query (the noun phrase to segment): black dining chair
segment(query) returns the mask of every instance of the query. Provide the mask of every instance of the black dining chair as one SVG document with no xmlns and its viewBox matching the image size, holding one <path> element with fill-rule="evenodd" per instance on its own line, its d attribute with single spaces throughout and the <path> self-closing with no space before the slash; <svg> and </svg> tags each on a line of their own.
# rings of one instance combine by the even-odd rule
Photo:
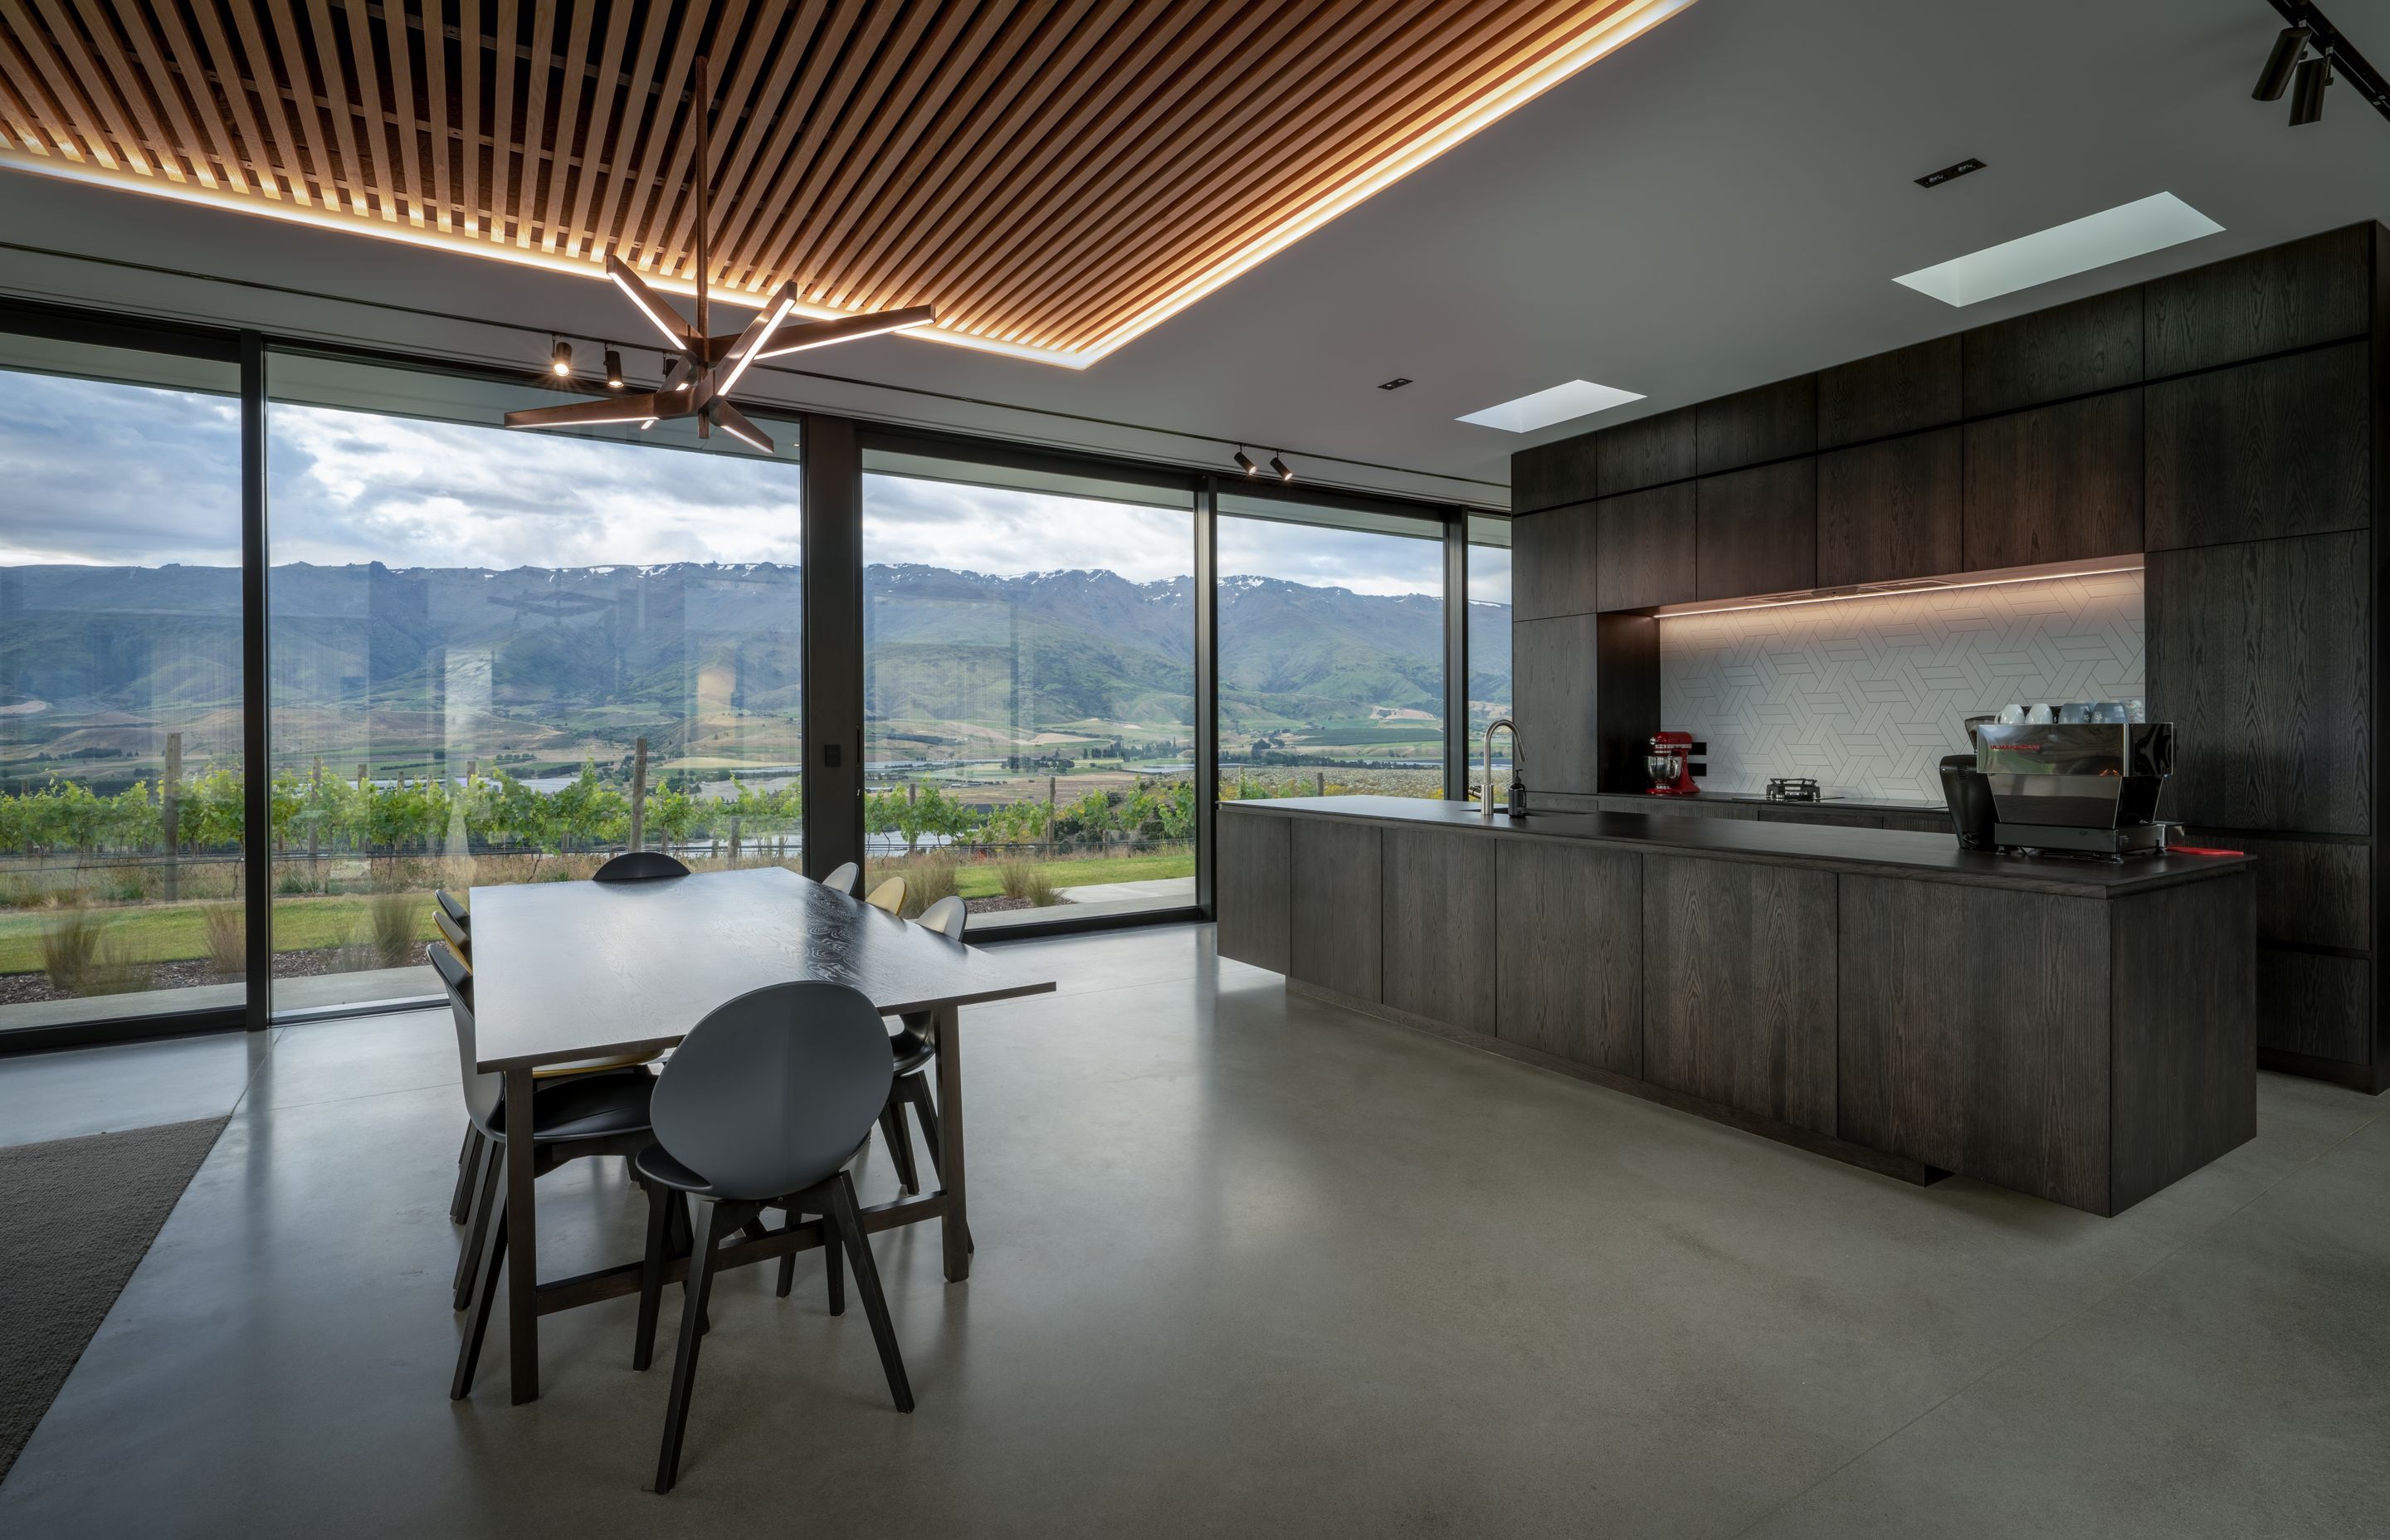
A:
<svg viewBox="0 0 2390 1540">
<path fill-rule="evenodd" d="M 896 1409 L 909 1414 L 914 1404 L 847 1165 L 867 1138 L 893 1076 L 881 1017 L 864 994 L 826 981 L 767 985 L 717 1007 L 690 1031 L 657 1079 L 650 1109 L 655 1140 L 634 1161 L 650 1205 L 633 1367 L 649 1367 L 667 1256 L 675 1251 L 673 1213 L 685 1200 L 695 1206 L 687 1227 L 693 1245 L 654 1491 L 669 1492 L 676 1478 L 718 1248 L 770 1208 L 787 1212 L 786 1231 L 818 1214 L 832 1267 L 838 1247 L 851 1264 Z M 842 1314 L 842 1283 L 833 1270 L 830 1286 L 831 1313 Z"/>
<path fill-rule="evenodd" d="M 438 908 L 462 931 L 469 931 L 470 925 L 469 910 L 455 895 L 444 889 L 435 890 L 434 898 Z"/>
<path fill-rule="evenodd" d="M 888 1038 L 893 1059 L 894 1079 L 879 1121 L 901 1185 L 907 1194 L 918 1194 L 921 1188 L 905 1110 L 909 1106 L 920 1123 L 924 1143 L 934 1172 L 943 1182 L 942 1138 L 927 1070 L 937 1053 L 933 1020 L 928 1013 L 901 1017 L 899 1030 Z M 916 923 L 960 945 L 967 926 L 968 910 L 961 897 L 949 895 L 929 905 Z"/>
<path fill-rule="evenodd" d="M 689 868 L 678 859 L 663 853 L 641 850 L 623 853 L 608 860 L 593 874 L 593 880 L 603 882 L 635 881 L 689 876 Z"/>
<path fill-rule="evenodd" d="M 471 1003 L 471 974 L 447 947 L 433 948 L 432 961 L 445 986 L 454 1022 L 468 1117 L 484 1143 L 482 1170 L 459 1273 L 472 1278 L 468 1322 L 451 1384 L 451 1399 L 463 1399 L 469 1392 L 507 1254 L 505 1156 L 511 1129 L 519 1134 L 527 1121 L 538 1175 L 571 1161 L 595 1155 L 632 1155 L 650 1142 L 649 1100 L 658 1080 L 642 1070 L 559 1077 L 535 1087 L 527 1120 L 506 1103 L 504 1075 L 478 1072 L 477 1024 Z"/>
</svg>

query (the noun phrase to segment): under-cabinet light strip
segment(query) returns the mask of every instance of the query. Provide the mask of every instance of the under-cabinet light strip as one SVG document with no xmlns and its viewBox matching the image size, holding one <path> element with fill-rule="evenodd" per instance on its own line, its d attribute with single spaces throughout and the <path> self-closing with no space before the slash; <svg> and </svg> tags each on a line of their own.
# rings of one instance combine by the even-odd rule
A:
<svg viewBox="0 0 2390 1540">
<path fill-rule="evenodd" d="M 1653 611 L 1656 619 L 1664 620 L 1769 609 L 1888 598 L 1912 597 L 1962 589 L 2009 585 L 2140 572 L 2146 571 L 2143 564 L 2009 577 L 1924 584 L 1910 588 L 1816 596 L 1747 602 L 1729 602 L 1701 609 L 1661 608 Z"/>
</svg>

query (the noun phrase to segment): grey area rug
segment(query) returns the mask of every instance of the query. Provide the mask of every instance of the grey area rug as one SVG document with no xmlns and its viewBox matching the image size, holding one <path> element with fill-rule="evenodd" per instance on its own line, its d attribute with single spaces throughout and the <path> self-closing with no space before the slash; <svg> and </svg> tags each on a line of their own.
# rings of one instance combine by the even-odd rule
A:
<svg viewBox="0 0 2390 1540">
<path fill-rule="evenodd" d="M 228 1121 L 220 1117 L 0 1149 L 0 1478 L 6 1475 Z"/>
</svg>

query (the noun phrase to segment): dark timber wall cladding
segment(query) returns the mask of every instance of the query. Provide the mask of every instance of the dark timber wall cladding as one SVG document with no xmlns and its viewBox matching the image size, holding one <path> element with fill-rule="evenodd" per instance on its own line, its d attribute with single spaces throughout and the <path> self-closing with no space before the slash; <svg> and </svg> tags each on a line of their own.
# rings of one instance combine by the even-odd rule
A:
<svg viewBox="0 0 2390 1540">
<path fill-rule="evenodd" d="M 1517 510 L 1549 509 L 1522 521 L 1515 562 L 1514 664 L 1526 738 L 1546 768 L 1533 790 L 1553 800 L 1641 790 L 1638 741 L 1661 727 L 1654 645 L 1612 623 L 1664 605 L 2084 558 L 2144 558 L 2152 711 L 2178 725 L 2179 769 L 2168 810 L 2214 844 L 2245 843 L 2357 900 L 2319 924 L 2286 877 L 2260 879 L 2260 1061 L 2375 1090 L 2390 1088 L 2390 1023 L 2376 960 L 2385 947 L 2378 841 L 2390 828 L 2390 789 L 2382 783 L 2384 596 L 2390 595 L 2390 544 L 2382 537 L 2382 503 L 2390 476 L 2390 229 L 2369 222 L 1523 450 L 1512 459 Z M 1553 623 L 1578 613 L 1602 616 L 1588 651 L 1586 628 Z"/>
</svg>

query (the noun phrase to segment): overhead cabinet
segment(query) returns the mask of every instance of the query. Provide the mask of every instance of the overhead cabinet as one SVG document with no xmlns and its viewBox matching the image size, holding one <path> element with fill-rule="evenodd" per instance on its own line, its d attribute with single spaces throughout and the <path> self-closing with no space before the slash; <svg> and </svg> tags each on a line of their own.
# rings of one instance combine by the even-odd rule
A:
<svg viewBox="0 0 2390 1540">
<path fill-rule="evenodd" d="M 2146 481 L 2148 546 L 2156 549 L 2361 529 L 2370 521 L 2371 438 L 2368 413 L 2366 343 L 2351 343 L 2204 372 L 2148 387 Z"/>
<path fill-rule="evenodd" d="M 1810 588 L 1817 584 L 1817 463 L 1806 457 L 1702 479 L 1697 484 L 1696 598 L 1723 598 Z"/>
<path fill-rule="evenodd" d="M 2141 552 L 2143 548 L 2142 391 L 2132 389 L 1972 423 L 1965 429 L 1961 554 L 1963 570 L 1978 571 Z"/>
<path fill-rule="evenodd" d="M 1604 496 L 1688 479 L 1696 473 L 1695 409 L 1684 406 L 1597 433 L 1597 477 L 1600 494 Z"/>
<path fill-rule="evenodd" d="M 2374 276 L 2371 250 L 2383 226 L 2367 223 L 2183 272 L 2148 284 L 2145 294 L 2148 370 L 2152 379 L 2367 334 L 2371 322 Z"/>
<path fill-rule="evenodd" d="M 1964 333 L 1961 337 L 1963 407 L 1969 417 L 2000 413 L 2137 384 L 2143 379 L 2143 302 L 2140 289 L 2132 288 L 2025 314 Z"/>
<path fill-rule="evenodd" d="M 1953 335 L 1820 371 L 1817 379 L 1818 446 L 1822 450 L 1958 422 L 1961 415 L 1960 337 Z"/>
<path fill-rule="evenodd" d="M 1816 376 L 1806 375 L 1701 404 L 1695 410 L 1698 473 L 1704 475 L 1814 452 L 1817 445 L 1817 408 Z"/>
<path fill-rule="evenodd" d="M 1606 610 L 1636 609 L 1691 600 L 1696 595 L 1696 492 L 1691 482 L 1681 483 L 1605 499 L 1597 503 L 1598 544 L 1601 556 L 1597 587 L 1598 608 Z"/>
<path fill-rule="evenodd" d="M 1961 430 L 1947 427 L 1821 454 L 1818 459 L 1817 582 L 1822 585 L 1870 583 L 1950 573 L 1961 570 Z"/>
<path fill-rule="evenodd" d="M 1587 612 L 1598 608 L 1597 505 L 1590 501 L 1513 517 L 1510 522 L 1513 619 L 1519 621 Z"/>
</svg>

